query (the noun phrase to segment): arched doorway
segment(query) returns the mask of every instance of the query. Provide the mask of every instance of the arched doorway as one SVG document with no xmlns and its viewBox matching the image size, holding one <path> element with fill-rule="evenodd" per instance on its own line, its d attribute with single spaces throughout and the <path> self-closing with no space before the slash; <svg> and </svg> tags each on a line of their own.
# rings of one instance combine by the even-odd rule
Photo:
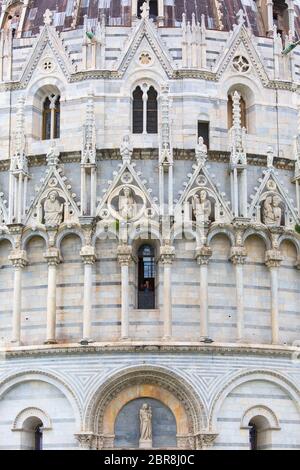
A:
<svg viewBox="0 0 300 470">
<path fill-rule="evenodd" d="M 127 403 L 120 411 L 115 421 L 114 435 L 115 433 L 114 447 L 118 449 L 133 448 L 131 449 L 143 448 L 141 441 L 141 419 L 140 415 L 143 407 L 147 406 L 151 417 L 150 421 L 151 437 L 149 440 L 149 447 L 155 449 L 177 448 L 176 436 L 177 432 L 176 419 L 170 408 L 160 401 L 156 399 L 146 397 L 144 398 L 138 398 Z"/>
<path fill-rule="evenodd" d="M 138 309 L 155 309 L 155 282 L 156 275 L 155 256 L 154 247 L 148 244 L 144 244 L 139 248 L 138 253 Z"/>
<path fill-rule="evenodd" d="M 102 449 L 116 449 L 116 444 L 121 447 L 125 444 L 129 447 L 137 444 L 137 414 L 132 422 L 127 419 L 127 435 L 129 426 L 133 426 L 132 433 L 133 442 L 121 443 L 122 431 L 118 419 L 126 421 L 125 417 L 122 418 L 122 409 L 131 421 L 132 418 L 129 414 L 132 406 L 136 414 L 140 409 L 140 405 L 146 404 L 150 405 L 157 428 L 151 449 L 155 445 L 159 446 L 159 436 L 168 440 L 170 447 L 181 449 L 193 449 L 202 448 L 204 441 L 203 436 L 207 434 L 207 417 L 202 404 L 190 385 L 183 378 L 172 372 L 160 367 L 143 365 L 130 368 L 117 374 L 100 386 L 92 398 L 87 408 L 84 420 L 84 426 L 88 433 L 102 438 L 94 439 L 93 448 Z M 165 424 L 164 418 L 159 415 L 160 409 L 164 413 L 170 426 L 168 433 L 162 428 Z M 173 447 L 175 429 L 174 421 L 170 412 L 172 413 L 176 422 L 176 445 Z"/>
</svg>

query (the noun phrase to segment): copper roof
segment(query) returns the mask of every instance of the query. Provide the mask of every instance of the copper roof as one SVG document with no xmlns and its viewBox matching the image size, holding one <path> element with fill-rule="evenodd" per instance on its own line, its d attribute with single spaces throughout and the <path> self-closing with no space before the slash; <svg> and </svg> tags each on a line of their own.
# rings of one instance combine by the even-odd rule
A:
<svg viewBox="0 0 300 470">
<path fill-rule="evenodd" d="M 27 9 L 26 14 L 23 31 L 24 36 L 29 36 L 36 35 L 39 31 L 40 26 L 43 25 L 43 15 L 47 8 L 53 11 L 54 15 L 53 24 L 60 30 L 68 30 L 75 27 L 82 28 L 84 15 L 88 16 L 91 29 L 104 13 L 107 25 L 124 26 L 131 26 L 131 2 L 128 0 L 31 0 Z M 165 5 L 164 9 L 165 19 L 165 26 L 169 27 L 180 26 L 182 15 L 185 12 L 189 21 L 194 12 L 197 20 L 200 21 L 201 15 L 205 15 L 207 28 L 227 31 L 232 29 L 232 27 L 236 22 L 236 14 L 241 8 L 244 11 L 247 25 L 251 28 L 254 34 L 264 36 L 264 29 L 262 19 L 257 7 L 257 2 L 254 0 L 168 0 Z M 300 0 L 295 0 L 296 20 L 296 30 L 300 34 Z M 1 7 L 3 0 L 0 0 Z"/>
</svg>

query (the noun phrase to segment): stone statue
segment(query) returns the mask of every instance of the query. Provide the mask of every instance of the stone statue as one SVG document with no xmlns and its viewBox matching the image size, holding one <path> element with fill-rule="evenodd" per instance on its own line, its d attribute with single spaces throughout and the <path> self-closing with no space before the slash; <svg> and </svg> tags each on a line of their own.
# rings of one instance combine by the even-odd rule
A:
<svg viewBox="0 0 300 470">
<path fill-rule="evenodd" d="M 144 19 L 149 19 L 150 11 L 149 0 L 145 0 L 141 7 L 141 18 Z"/>
<path fill-rule="evenodd" d="M 264 224 L 268 225 L 279 226 L 281 225 L 282 210 L 280 207 L 281 200 L 279 196 L 268 196 L 264 202 L 263 209 L 263 220 Z"/>
<path fill-rule="evenodd" d="M 63 220 L 63 209 L 64 205 L 60 203 L 58 199 L 58 195 L 57 191 L 54 191 L 50 192 L 44 204 L 44 213 L 45 225 L 52 227 L 53 227 L 57 226 L 61 224 Z"/>
<path fill-rule="evenodd" d="M 133 151 L 133 147 L 130 141 L 130 137 L 128 134 L 124 136 L 123 139 L 120 149 L 120 153 L 123 161 L 123 163 L 127 163 L 130 164 Z"/>
<path fill-rule="evenodd" d="M 198 163 L 204 165 L 206 161 L 207 157 L 207 147 L 204 143 L 204 141 L 203 137 L 199 137 L 197 146 L 196 147 L 195 152 L 196 158 Z"/>
<path fill-rule="evenodd" d="M 199 194 L 195 194 L 192 201 L 192 206 L 196 220 L 197 222 L 201 222 L 208 223 L 212 212 L 212 206 L 210 201 L 207 197 L 207 192 L 206 190 L 202 190 L 199 196 Z"/>
<path fill-rule="evenodd" d="M 152 443 L 152 411 L 150 406 L 146 403 L 145 402 L 140 410 L 140 441 L 151 441 Z"/>
<path fill-rule="evenodd" d="M 57 166 L 59 162 L 59 158 L 60 154 L 59 150 L 56 148 L 56 144 L 55 141 L 53 141 L 49 150 L 46 155 L 46 160 L 48 165 L 51 166 Z"/>
<path fill-rule="evenodd" d="M 136 212 L 136 203 L 134 198 L 134 194 L 131 188 L 127 186 L 125 186 L 119 196 L 119 212 L 121 217 L 126 220 L 132 219 L 135 216 Z"/>
<path fill-rule="evenodd" d="M 274 152 L 272 147 L 270 146 L 269 145 L 267 152 L 267 166 L 268 168 L 272 168 L 273 167 L 274 159 Z"/>
</svg>

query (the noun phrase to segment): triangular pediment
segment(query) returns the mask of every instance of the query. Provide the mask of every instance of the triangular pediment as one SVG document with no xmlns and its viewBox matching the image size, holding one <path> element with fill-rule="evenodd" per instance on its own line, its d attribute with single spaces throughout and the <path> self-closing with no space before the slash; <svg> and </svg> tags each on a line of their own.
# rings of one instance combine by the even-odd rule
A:
<svg viewBox="0 0 300 470">
<path fill-rule="evenodd" d="M 272 167 L 264 171 L 262 177 L 258 180 L 259 186 L 255 188 L 255 193 L 251 197 L 251 201 L 249 209 L 249 215 L 256 223 L 264 223 L 267 225 L 284 226 L 290 229 L 294 229 L 295 225 L 300 222 L 293 201 L 289 196 L 288 191 L 285 189 L 280 181 L 274 168 Z M 274 225 L 271 220 L 274 210 L 273 205 L 275 197 L 277 197 L 277 202 L 275 202 L 276 209 L 274 219 Z M 268 209 L 269 207 L 270 217 L 266 220 Z M 276 220 L 276 211 L 278 219 L 277 220 L 281 219 L 280 224 Z M 265 221 L 269 219 L 269 223 Z"/>
<path fill-rule="evenodd" d="M 146 20 L 139 21 L 128 42 L 125 47 L 124 53 L 117 64 L 117 69 L 123 76 L 130 64 L 134 59 L 143 41 L 147 44 L 147 48 L 153 51 L 153 53 L 168 76 L 171 77 L 173 72 L 172 58 L 168 53 L 165 46 L 162 42 L 158 33 L 151 21 Z"/>
<path fill-rule="evenodd" d="M 68 81 L 70 79 L 71 75 L 75 71 L 73 66 L 65 49 L 65 47 L 54 26 L 45 25 L 42 29 L 36 41 L 33 51 L 24 68 L 20 81 L 23 86 L 27 85 L 35 71 L 38 67 L 40 62 L 44 59 L 49 59 L 53 58 L 53 62 L 58 66 Z M 47 66 L 41 63 L 41 72 L 46 74 L 52 72 L 49 63 L 49 68 L 47 71 Z"/>
<path fill-rule="evenodd" d="M 221 193 L 214 183 L 207 167 L 201 163 L 193 165 L 193 173 L 188 175 L 189 181 L 184 183 L 183 184 L 184 188 L 179 194 L 179 199 L 175 203 L 175 214 L 180 214 L 184 211 L 186 220 L 192 213 L 191 208 L 195 214 L 195 212 L 201 213 L 202 208 L 203 209 L 205 222 L 210 222 L 226 223 L 230 222 L 233 218 L 230 208 L 230 202 L 225 199 L 225 193 Z M 201 202 L 199 198 L 200 194 L 205 195 L 205 202 Z"/>
<path fill-rule="evenodd" d="M 159 214 L 159 210 L 156 203 L 156 199 L 151 197 L 152 190 L 146 187 L 147 181 L 142 178 L 142 174 L 134 169 L 136 163 L 123 163 L 120 167 L 118 172 L 114 172 L 114 177 L 113 181 L 108 181 L 109 187 L 103 190 L 104 196 L 99 202 L 97 213 L 101 220 L 114 220 L 125 221 L 133 223 L 139 221 L 151 219 Z"/>
<path fill-rule="evenodd" d="M 56 166 L 50 166 L 46 171 L 45 177 L 41 180 L 42 184 L 41 187 L 36 189 L 36 195 L 30 206 L 29 210 L 27 211 L 26 224 L 34 228 L 40 226 L 54 226 L 64 224 L 71 225 L 77 223 L 80 214 L 79 209 L 79 203 L 76 202 L 76 194 L 71 192 L 72 188 L 64 175 L 62 167 Z M 46 202 L 50 200 L 52 193 L 54 193 L 56 197 L 55 201 Z"/>
<path fill-rule="evenodd" d="M 253 74 L 253 70 L 255 75 L 259 77 L 264 86 L 268 84 L 269 80 L 264 63 L 256 46 L 255 45 L 255 41 L 244 25 L 242 24 L 236 27 L 226 45 L 219 61 L 216 66 L 215 73 L 219 81 L 229 68 L 231 73 L 237 73 L 242 75 Z M 246 66 L 241 72 L 233 67 L 233 60 L 239 56 L 245 57 L 250 66 L 248 71 Z"/>
</svg>

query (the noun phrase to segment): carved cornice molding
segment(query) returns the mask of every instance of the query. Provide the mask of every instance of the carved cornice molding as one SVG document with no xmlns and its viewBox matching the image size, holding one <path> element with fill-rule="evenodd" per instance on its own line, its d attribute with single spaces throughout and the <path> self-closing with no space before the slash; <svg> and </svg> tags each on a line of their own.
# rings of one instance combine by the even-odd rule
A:
<svg viewBox="0 0 300 470">
<path fill-rule="evenodd" d="M 215 343 L 207 344 L 193 342 L 189 343 L 158 341 L 140 343 L 136 341 L 126 342 L 121 342 L 93 343 L 93 345 L 86 346 L 82 346 L 76 343 L 70 343 L 64 344 L 24 346 L 1 348 L 0 354 L 4 354 L 7 359 L 22 357 L 39 356 L 90 354 L 123 353 L 143 352 L 151 354 L 164 352 L 175 354 L 189 353 L 202 354 L 210 354 L 234 356 L 255 355 L 253 356 L 284 357 L 292 359 L 295 355 L 300 354 L 300 348 L 291 346 L 268 345 L 264 344 L 260 345 L 256 344 Z"/>
</svg>

